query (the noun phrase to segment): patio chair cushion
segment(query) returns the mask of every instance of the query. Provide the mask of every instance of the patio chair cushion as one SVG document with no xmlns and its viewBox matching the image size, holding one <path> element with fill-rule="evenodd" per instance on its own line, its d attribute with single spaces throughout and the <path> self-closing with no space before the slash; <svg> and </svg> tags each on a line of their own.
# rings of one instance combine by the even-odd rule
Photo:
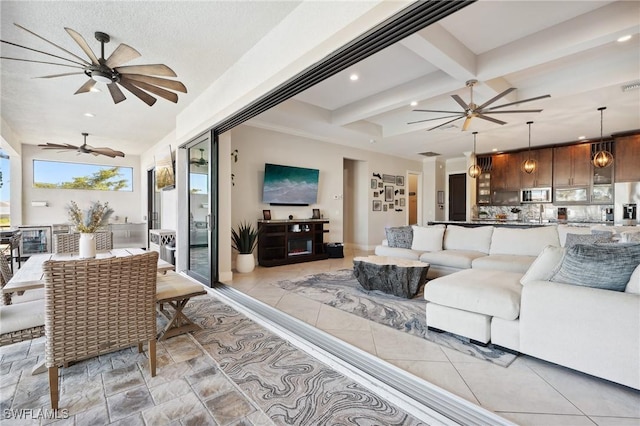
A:
<svg viewBox="0 0 640 426">
<path fill-rule="evenodd" d="M 12 305 L 4 306 L 0 306 L 0 335 L 1 335 L 40 326 L 44 326 L 44 319 L 45 311 L 43 299 Z"/>
</svg>

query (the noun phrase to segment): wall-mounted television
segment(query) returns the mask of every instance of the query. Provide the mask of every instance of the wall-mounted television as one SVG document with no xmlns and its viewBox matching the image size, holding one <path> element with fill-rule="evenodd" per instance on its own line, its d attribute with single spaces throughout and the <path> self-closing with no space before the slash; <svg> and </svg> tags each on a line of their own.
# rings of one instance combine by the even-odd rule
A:
<svg viewBox="0 0 640 426">
<path fill-rule="evenodd" d="M 263 202 L 272 205 L 297 205 L 304 206 L 317 203 L 317 199 L 319 176 L 319 170 L 315 169 L 296 167 L 266 163 L 265 167 L 263 193 Z"/>
</svg>

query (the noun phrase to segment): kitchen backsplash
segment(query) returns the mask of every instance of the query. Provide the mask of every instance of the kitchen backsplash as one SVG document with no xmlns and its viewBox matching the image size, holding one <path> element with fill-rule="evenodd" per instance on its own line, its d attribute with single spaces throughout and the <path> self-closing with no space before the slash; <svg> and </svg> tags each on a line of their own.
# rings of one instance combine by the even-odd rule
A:
<svg viewBox="0 0 640 426">
<path fill-rule="evenodd" d="M 503 206 L 477 206 L 474 210 L 472 215 L 474 219 L 487 219 L 489 220 L 499 218 L 501 214 L 507 220 L 517 220 L 526 222 L 531 221 L 537 221 L 541 219 L 545 221 L 557 221 L 558 208 L 565 208 L 567 215 L 566 221 L 573 222 L 601 222 L 605 221 L 605 209 L 615 207 L 612 205 L 583 205 L 557 206 L 550 204 L 527 204 L 525 205 Z M 515 211 L 520 210 L 520 212 Z"/>
</svg>

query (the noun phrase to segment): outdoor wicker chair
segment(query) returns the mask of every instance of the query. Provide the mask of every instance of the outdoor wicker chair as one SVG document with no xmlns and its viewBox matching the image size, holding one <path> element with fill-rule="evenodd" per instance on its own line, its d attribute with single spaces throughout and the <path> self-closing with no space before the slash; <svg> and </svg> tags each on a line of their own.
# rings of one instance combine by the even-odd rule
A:
<svg viewBox="0 0 640 426">
<path fill-rule="evenodd" d="M 102 259 L 47 261 L 43 264 L 45 287 L 45 364 L 48 369 L 52 409 L 58 409 L 58 368 L 72 362 L 89 358 L 135 345 L 141 351 L 143 342 L 148 340 L 151 377 L 156 375 L 156 337 L 157 333 L 155 308 L 158 253 L 153 251 L 137 255 Z"/>
<path fill-rule="evenodd" d="M 23 294 L 13 295 L 6 293 L 2 295 L 2 299 L 3 305 L 8 305 L 36 300 L 44 298 L 44 289 L 34 289 L 28 291 Z M 13 273 L 5 256 L 0 256 L 0 288 L 3 288 L 9 281 L 13 277 Z"/>
<path fill-rule="evenodd" d="M 79 245 L 80 233 L 69 233 L 67 234 L 55 234 L 53 241 L 53 253 L 75 253 L 79 252 Z M 96 246 L 96 250 L 109 250 L 113 248 L 113 232 L 95 232 Z"/>
</svg>

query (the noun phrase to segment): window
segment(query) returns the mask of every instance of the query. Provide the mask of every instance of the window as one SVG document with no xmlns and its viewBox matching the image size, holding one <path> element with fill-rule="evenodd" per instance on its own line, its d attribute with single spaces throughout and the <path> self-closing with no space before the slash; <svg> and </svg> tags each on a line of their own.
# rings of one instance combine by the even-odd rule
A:
<svg viewBox="0 0 640 426">
<path fill-rule="evenodd" d="M 192 194 L 208 194 L 208 174 L 190 173 L 190 190 Z"/>
<path fill-rule="evenodd" d="M 132 183 L 133 181 L 133 169 L 129 167 L 98 165 L 79 163 L 58 162 L 39 160 L 33 160 L 33 184 L 34 188 L 68 189 L 98 190 L 107 191 L 133 191 Z"/>
</svg>

